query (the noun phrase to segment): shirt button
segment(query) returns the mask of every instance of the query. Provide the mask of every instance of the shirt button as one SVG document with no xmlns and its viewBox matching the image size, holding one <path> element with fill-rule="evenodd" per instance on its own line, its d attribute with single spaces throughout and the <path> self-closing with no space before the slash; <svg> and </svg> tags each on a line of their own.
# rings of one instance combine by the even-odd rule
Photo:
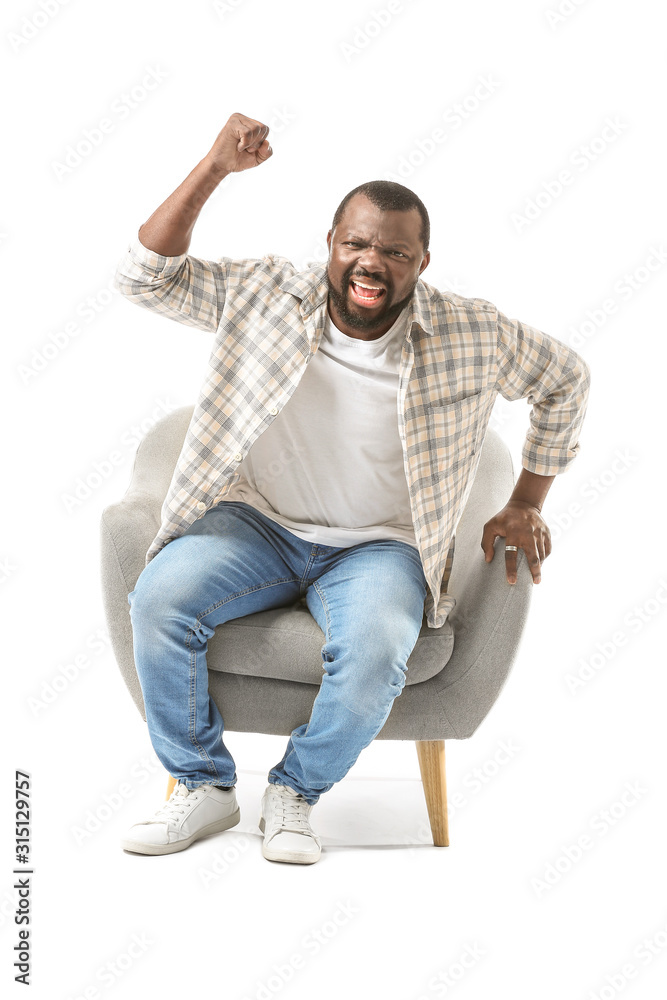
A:
<svg viewBox="0 0 667 1000">
<path fill-rule="evenodd" d="M 197 507 L 200 511 L 201 510 L 205 509 L 206 505 L 204 501 L 200 501 L 197 503 Z"/>
<path fill-rule="evenodd" d="M 278 411 L 278 407 L 274 407 L 269 411 L 271 415 L 277 415 Z"/>
<path fill-rule="evenodd" d="M 235 461 L 241 461 L 243 457 L 241 453 L 236 453 L 234 456 Z"/>
</svg>

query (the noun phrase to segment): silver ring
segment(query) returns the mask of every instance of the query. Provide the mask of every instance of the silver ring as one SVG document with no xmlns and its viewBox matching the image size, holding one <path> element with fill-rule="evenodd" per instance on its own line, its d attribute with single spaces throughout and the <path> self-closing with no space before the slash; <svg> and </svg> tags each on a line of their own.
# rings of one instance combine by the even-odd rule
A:
<svg viewBox="0 0 667 1000">
<path fill-rule="evenodd" d="M 505 551 L 514 551 L 514 552 L 518 551 L 518 547 L 513 545 L 506 545 L 505 547 Z"/>
</svg>

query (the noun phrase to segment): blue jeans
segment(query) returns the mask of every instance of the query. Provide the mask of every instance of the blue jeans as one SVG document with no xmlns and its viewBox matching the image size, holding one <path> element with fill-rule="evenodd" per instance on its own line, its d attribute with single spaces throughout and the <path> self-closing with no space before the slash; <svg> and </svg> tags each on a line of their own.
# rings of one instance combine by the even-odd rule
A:
<svg viewBox="0 0 667 1000">
<path fill-rule="evenodd" d="M 223 717 L 208 693 L 207 642 L 220 623 L 264 610 L 292 605 L 302 598 L 327 639 L 321 650 L 325 672 L 308 721 L 291 732 L 283 758 L 268 774 L 268 782 L 289 785 L 312 804 L 346 774 L 381 729 L 405 683 L 407 663 L 422 626 L 427 585 L 417 549 L 397 540 L 372 541 L 349 547 L 326 546 L 305 541 L 244 502 L 221 501 L 160 550 L 142 571 L 129 598 L 135 663 L 144 698 L 147 724 L 154 751 L 168 772 L 190 789 L 204 783 L 230 788 L 236 781 L 235 763 L 223 740 Z"/>
</svg>

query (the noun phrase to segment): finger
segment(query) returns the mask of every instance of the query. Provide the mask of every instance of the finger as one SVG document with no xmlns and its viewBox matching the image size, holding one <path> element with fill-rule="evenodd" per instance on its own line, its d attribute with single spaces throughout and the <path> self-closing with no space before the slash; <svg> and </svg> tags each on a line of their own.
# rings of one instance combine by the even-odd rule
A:
<svg viewBox="0 0 667 1000">
<path fill-rule="evenodd" d="M 237 114 L 233 116 L 241 128 L 248 130 L 252 130 L 266 128 L 268 131 L 268 126 L 264 125 L 264 123 L 241 114 Z"/>
<path fill-rule="evenodd" d="M 246 148 L 248 152 L 256 152 L 262 144 L 266 137 L 269 131 L 268 126 L 259 126 L 251 131 L 248 142 L 245 148 Z"/>
<path fill-rule="evenodd" d="M 255 123 L 250 120 L 251 125 L 242 125 L 238 132 L 239 140 L 237 146 L 238 152 L 247 151 L 254 151 L 261 143 L 268 133 L 268 126 L 265 126 L 260 123 Z"/>
<path fill-rule="evenodd" d="M 267 139 L 265 139 L 257 150 L 256 155 L 258 162 L 262 162 L 266 160 L 273 155 L 273 150 Z"/>
<path fill-rule="evenodd" d="M 541 579 L 541 560 L 536 546 L 533 550 L 528 550 L 524 549 L 531 573 L 535 584 L 539 583 Z"/>
<path fill-rule="evenodd" d="M 539 583 L 541 578 L 541 564 L 540 541 L 539 537 L 534 535 L 531 539 L 520 544 L 516 543 L 524 553 L 533 579 L 533 583 Z"/>
<path fill-rule="evenodd" d="M 241 130 L 239 141 L 237 145 L 238 152 L 250 151 L 254 143 L 256 138 L 254 130 L 248 129 Z"/>
<path fill-rule="evenodd" d="M 539 547 L 540 556 L 542 563 L 550 555 L 552 546 L 551 545 L 551 539 L 550 534 L 546 532 L 542 532 L 540 536 Z"/>
<path fill-rule="evenodd" d="M 518 553 L 511 548 L 508 549 L 506 542 L 505 553 L 506 575 L 508 583 L 513 584 L 516 582 L 517 574 L 517 557 Z"/>
<path fill-rule="evenodd" d="M 493 559 L 495 552 L 494 544 L 497 537 L 501 537 L 494 528 L 491 522 L 487 522 L 484 527 L 483 534 L 481 542 L 481 546 L 485 554 L 485 561 L 489 562 Z"/>
</svg>

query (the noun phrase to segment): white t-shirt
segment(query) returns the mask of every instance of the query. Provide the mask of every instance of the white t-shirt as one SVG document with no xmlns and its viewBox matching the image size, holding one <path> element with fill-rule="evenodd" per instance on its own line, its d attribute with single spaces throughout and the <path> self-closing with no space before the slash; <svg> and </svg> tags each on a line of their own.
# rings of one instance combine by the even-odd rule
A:
<svg viewBox="0 0 667 1000">
<path fill-rule="evenodd" d="M 237 470 L 241 477 L 231 488 L 222 501 L 243 501 L 305 540 L 326 545 L 345 547 L 380 539 L 397 539 L 418 548 L 415 537 L 398 426 L 397 399 L 400 360 L 410 307 L 405 307 L 391 328 L 380 338 L 368 341 L 351 338 L 337 328 L 328 315 L 320 344 L 287 404 L 254 443 Z"/>
</svg>

